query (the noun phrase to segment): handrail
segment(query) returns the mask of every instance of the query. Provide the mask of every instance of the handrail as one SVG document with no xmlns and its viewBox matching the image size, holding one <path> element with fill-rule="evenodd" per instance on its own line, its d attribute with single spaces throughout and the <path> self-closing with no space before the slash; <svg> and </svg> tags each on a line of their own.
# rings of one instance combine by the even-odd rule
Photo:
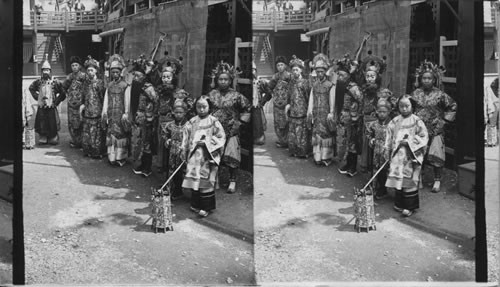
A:
<svg viewBox="0 0 500 287">
<path fill-rule="evenodd" d="M 304 27 L 311 21 L 313 17 L 312 13 L 306 10 L 290 11 L 279 11 L 274 10 L 270 11 L 254 11 L 252 14 L 252 21 L 254 26 L 264 26 L 273 27 L 276 29 L 282 27 L 288 27 L 295 26 Z"/>
<path fill-rule="evenodd" d="M 103 13 L 96 10 L 94 11 L 76 11 L 72 12 L 66 11 L 41 11 L 38 15 L 32 10 L 30 14 L 31 18 L 30 21 L 35 30 L 47 28 L 55 29 L 60 28 L 60 30 L 69 30 L 72 28 L 84 28 L 98 30 L 100 25 L 104 24 L 106 20 L 106 15 Z"/>
</svg>

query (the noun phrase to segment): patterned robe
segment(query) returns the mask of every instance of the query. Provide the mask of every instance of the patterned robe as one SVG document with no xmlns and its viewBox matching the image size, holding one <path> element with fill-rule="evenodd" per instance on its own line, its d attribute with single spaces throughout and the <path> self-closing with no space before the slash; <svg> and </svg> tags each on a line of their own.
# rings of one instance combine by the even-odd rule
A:
<svg viewBox="0 0 500 287">
<path fill-rule="evenodd" d="M 67 98 L 68 127 L 71 138 L 71 142 L 77 146 L 81 146 L 82 142 L 82 119 L 80 118 L 79 109 L 83 102 L 84 84 L 88 76 L 82 71 L 77 72 L 73 72 L 69 74 L 64 82 L 64 88 L 66 92 Z"/>
<path fill-rule="evenodd" d="M 337 157 L 342 160 L 346 157 L 348 152 L 351 153 L 358 154 L 361 152 L 362 132 L 362 117 L 361 117 L 363 109 L 363 95 L 358 85 L 351 81 L 344 92 L 343 101 L 341 104 L 341 110 L 338 116 L 337 123 Z M 356 116 L 357 117 L 351 117 L 351 108 Z"/>
<path fill-rule="evenodd" d="M 170 177 L 182 162 L 182 144 L 184 129 L 187 121 L 185 119 L 178 122 L 174 120 L 168 122 L 161 126 L 161 135 L 163 144 L 162 147 L 167 149 L 169 157 L 168 157 L 166 165 L 168 168 L 167 178 Z M 183 173 L 181 169 L 174 177 L 170 183 L 170 190 L 174 196 L 182 194 L 182 187 Z M 166 144 L 168 139 L 170 140 L 168 145 Z"/>
<path fill-rule="evenodd" d="M 366 142 L 369 143 L 374 138 L 374 143 L 372 151 L 373 158 L 372 159 L 372 165 L 374 172 L 382 166 L 385 161 L 384 154 L 385 150 L 384 149 L 387 133 L 387 129 L 390 119 L 388 118 L 383 122 L 378 120 L 370 122 L 367 126 L 365 132 L 366 138 Z"/>
<path fill-rule="evenodd" d="M 291 80 L 287 89 L 289 94 L 288 99 L 288 104 L 290 105 L 289 114 L 289 121 L 288 142 L 289 152 L 293 155 L 301 157 L 307 156 L 311 143 L 311 139 L 307 127 L 307 114 L 310 92 L 309 80 L 303 78 Z"/>
<path fill-rule="evenodd" d="M 166 124 L 174 120 L 173 107 L 176 100 L 181 99 L 186 103 L 187 109 L 186 119 L 188 120 L 195 115 L 194 106 L 194 99 L 185 90 L 172 86 L 167 88 L 165 85 L 161 85 L 156 88 L 158 96 L 158 126 L 159 126 L 157 135 L 158 137 L 158 149 L 157 153 L 158 157 L 158 167 L 162 169 L 168 169 L 169 156 L 168 151 L 164 148 L 165 141 L 162 135 L 162 130 Z"/>
<path fill-rule="evenodd" d="M 51 78 L 45 80 L 40 78 L 36 80 L 30 85 L 29 90 L 32 96 L 38 103 L 38 107 L 35 120 L 35 132 L 42 136 L 48 137 L 49 139 L 57 136 L 60 126 L 59 113 L 58 115 L 57 107 L 66 97 L 66 95 L 62 83 L 55 79 Z"/>
<path fill-rule="evenodd" d="M 416 106 L 413 112 L 425 123 L 429 136 L 429 147 L 427 159 L 432 166 L 440 167 L 444 166 L 445 160 L 444 131 L 444 127 L 447 122 L 454 121 L 456 113 L 457 105 L 455 101 L 447 94 L 435 87 L 434 87 L 429 91 L 427 92 L 419 88 L 414 91 L 411 95 L 416 102 Z"/>
<path fill-rule="evenodd" d="M 330 112 L 330 90 L 335 87 L 333 83 L 325 77 L 322 81 L 318 79 L 312 84 L 312 115 L 313 119 L 312 132 L 312 140 L 314 159 L 316 162 L 333 159 L 334 154 L 334 140 L 333 132 L 327 121 L 327 117 Z"/>
<path fill-rule="evenodd" d="M 139 101 L 137 111 L 134 120 L 132 135 L 132 143 L 131 141 L 133 159 L 137 163 L 141 161 L 142 156 L 144 153 L 153 154 L 156 152 L 156 130 L 155 130 L 158 112 L 158 96 L 152 85 L 152 84 L 146 82 L 140 90 Z"/>
<path fill-rule="evenodd" d="M 269 95 L 272 95 L 273 101 L 273 107 L 274 127 L 279 143 L 284 146 L 287 144 L 288 139 L 287 135 L 288 131 L 288 122 L 286 118 L 285 111 L 285 107 L 288 101 L 288 93 L 287 88 L 288 84 L 291 79 L 291 74 L 287 71 L 282 72 L 274 74 L 270 81 L 267 84 L 267 90 Z"/>
<path fill-rule="evenodd" d="M 212 104 L 211 114 L 221 123 L 228 141 L 234 136 L 233 143 L 237 143 L 234 145 L 226 145 L 222 162 L 228 166 L 234 168 L 239 168 L 241 160 L 239 152 L 240 147 L 239 140 L 239 133 L 241 122 L 250 122 L 251 105 L 248 99 L 237 91 L 230 89 L 224 93 L 223 93 L 216 88 L 209 93 L 208 97 Z"/>
<path fill-rule="evenodd" d="M 226 137 L 223 127 L 219 121 L 213 116 L 210 115 L 202 119 L 196 116 L 186 123 L 183 134 L 182 147 L 183 158 L 187 159 L 186 173 L 183 182 L 182 187 L 192 189 L 191 206 L 198 209 L 202 209 L 208 211 L 216 208 L 214 188 L 216 184 L 218 167 L 221 161 L 221 152 L 225 145 Z M 204 141 L 203 147 L 197 144 L 200 141 Z"/>
<path fill-rule="evenodd" d="M 130 131 L 130 122 L 126 120 L 122 120 L 123 115 L 129 113 L 130 93 L 130 86 L 122 79 L 115 81 L 110 81 L 107 87 L 103 109 L 103 114 L 107 114 L 107 121 L 106 125 L 107 131 L 106 142 L 108 157 L 111 162 L 126 159 L 128 155 L 128 134 Z"/>
<path fill-rule="evenodd" d="M 419 178 L 427 144 L 429 139 L 427 129 L 424 123 L 418 116 L 412 114 L 406 118 L 400 115 L 391 120 L 387 128 L 387 135 L 384 147 L 386 151 L 385 159 L 388 159 L 397 150 L 396 154 L 390 160 L 390 164 L 386 187 L 394 188 L 397 190 L 395 198 L 395 206 L 402 208 L 412 210 L 419 207 L 418 190 Z M 405 137 L 406 137 L 407 144 L 398 148 Z"/>
<path fill-rule="evenodd" d="M 389 120 L 393 118 L 394 112 L 396 105 L 397 100 L 396 97 L 386 95 L 391 92 L 386 89 L 382 89 L 378 89 L 374 91 L 362 90 L 363 94 L 363 117 L 362 134 L 366 135 L 367 133 L 368 126 L 377 121 L 376 111 L 377 107 L 378 100 L 382 98 L 386 99 L 391 105 Z M 360 167 L 365 170 L 369 170 L 372 166 L 373 163 L 372 160 L 374 157 L 367 141 L 366 138 L 363 138 L 362 146 L 361 155 Z"/>
<path fill-rule="evenodd" d="M 83 118 L 82 145 L 84 154 L 93 157 L 100 157 L 105 153 L 106 145 L 105 134 L 105 130 L 102 125 L 101 116 L 103 108 L 105 89 L 103 80 L 99 79 L 87 79 L 84 83 L 83 96 L 82 100 L 85 107 L 82 114 Z"/>
</svg>

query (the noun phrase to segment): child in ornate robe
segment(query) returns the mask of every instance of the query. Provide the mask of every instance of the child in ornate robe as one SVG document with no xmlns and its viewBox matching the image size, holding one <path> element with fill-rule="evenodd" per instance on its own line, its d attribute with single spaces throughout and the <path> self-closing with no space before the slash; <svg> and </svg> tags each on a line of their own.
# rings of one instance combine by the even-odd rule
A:
<svg viewBox="0 0 500 287">
<path fill-rule="evenodd" d="M 216 117 L 209 115 L 209 106 L 208 101 L 205 97 L 201 97 L 197 101 L 196 105 L 197 115 L 187 122 L 184 130 L 182 144 L 182 150 L 181 157 L 187 161 L 186 172 L 182 187 L 192 189 L 191 204 L 190 209 L 195 212 L 204 217 L 208 215 L 208 212 L 216 208 L 215 189 L 218 168 L 226 139 L 226 136 L 223 127 Z"/>
<path fill-rule="evenodd" d="M 385 163 L 384 154 L 384 147 L 386 139 L 386 132 L 390 118 L 391 105 L 386 99 L 379 99 L 377 103 L 377 111 L 376 109 L 377 120 L 369 123 L 366 130 L 366 136 L 369 147 L 373 150 L 372 154 L 372 158 L 373 174 Z M 376 199 L 380 199 L 387 195 L 387 191 L 385 187 L 385 183 L 387 179 L 387 166 L 378 174 L 375 184 L 375 195 Z"/>
<path fill-rule="evenodd" d="M 166 150 L 168 150 L 168 160 L 167 164 L 168 168 L 167 178 L 169 178 L 182 163 L 182 146 L 183 134 L 186 123 L 186 117 L 187 105 L 181 98 L 175 101 L 173 109 L 174 120 L 161 124 L 161 134 Z M 174 201 L 182 196 L 182 188 L 183 174 L 180 170 L 173 178 L 170 184 L 171 197 Z"/>
<path fill-rule="evenodd" d="M 394 209 L 406 216 L 411 216 L 415 209 L 419 209 L 419 201 L 418 192 L 421 169 L 427 145 L 429 139 L 427 129 L 423 121 L 417 116 L 413 114 L 412 110 L 413 106 L 409 95 L 403 95 L 398 102 L 400 115 L 396 117 L 388 124 L 385 145 L 385 159 L 390 159 L 390 166 L 386 186 L 395 189 L 395 198 Z"/>
</svg>

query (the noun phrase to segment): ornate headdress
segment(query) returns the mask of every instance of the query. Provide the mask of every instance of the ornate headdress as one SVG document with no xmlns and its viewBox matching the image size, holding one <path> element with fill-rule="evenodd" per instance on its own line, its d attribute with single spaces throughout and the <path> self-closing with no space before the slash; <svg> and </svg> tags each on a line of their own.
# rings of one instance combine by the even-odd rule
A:
<svg viewBox="0 0 500 287">
<path fill-rule="evenodd" d="M 46 60 L 43 64 L 41 68 L 41 70 L 45 69 L 49 69 L 52 70 L 51 67 L 50 63 Z"/>
<path fill-rule="evenodd" d="M 443 76 L 446 71 L 445 68 L 427 60 L 424 60 L 420 65 L 420 66 L 416 68 L 415 74 L 416 82 L 416 86 L 418 86 L 421 78 L 423 74 L 428 72 L 432 74 L 435 78 L 435 82 L 437 87 L 441 87 L 441 80 Z"/>
<path fill-rule="evenodd" d="M 319 53 L 314 57 L 312 62 L 313 64 L 313 68 L 315 69 L 322 68 L 326 70 L 328 70 L 329 66 L 330 66 L 329 63 L 330 62 L 327 56 L 321 53 Z"/>
<path fill-rule="evenodd" d="M 88 57 L 87 55 L 87 59 L 84 64 L 85 68 L 93 67 L 97 70 L 99 70 L 99 62 L 94 59 L 89 55 Z"/>
<path fill-rule="evenodd" d="M 277 56 L 275 60 L 275 64 L 282 63 L 284 63 L 286 65 L 287 63 L 286 58 L 283 56 Z"/>
<path fill-rule="evenodd" d="M 392 106 L 392 105 L 388 100 L 384 98 L 380 98 L 377 102 L 377 108 L 380 107 L 385 107 L 389 110 L 391 110 Z"/>
<path fill-rule="evenodd" d="M 145 55 L 143 54 L 141 54 L 138 59 L 132 61 L 133 67 L 133 71 L 136 71 L 146 74 L 147 67 L 153 67 L 154 65 L 155 64 L 151 61 L 146 59 Z"/>
<path fill-rule="evenodd" d="M 300 59 L 295 55 L 293 55 L 291 60 L 289 64 L 290 68 L 294 68 L 292 67 L 296 66 L 302 69 L 303 71 L 304 67 L 304 61 Z"/>
<path fill-rule="evenodd" d="M 223 61 L 223 60 L 219 62 L 218 62 L 216 67 L 212 70 L 211 77 L 214 78 L 218 78 L 220 75 L 225 73 L 228 74 L 231 79 L 234 79 L 235 76 L 242 73 L 242 72 L 237 69 L 233 68 L 235 67 L 231 65 L 230 64 Z"/>
<path fill-rule="evenodd" d="M 183 108 L 185 111 L 187 108 L 187 106 L 184 100 L 182 99 L 176 99 L 174 103 L 174 107 L 173 105 L 174 111 L 177 108 Z"/>
<path fill-rule="evenodd" d="M 371 50 L 369 51 L 368 52 L 368 56 L 362 60 L 361 67 L 363 71 L 363 72 L 374 71 L 378 73 L 379 74 L 381 74 L 385 72 L 387 66 L 386 61 L 386 55 L 381 58 L 373 55 Z"/>
<path fill-rule="evenodd" d="M 110 67 L 109 68 L 110 70 L 114 69 L 118 69 L 121 70 L 125 67 L 125 62 L 123 58 L 119 55 L 117 54 L 113 54 L 115 55 L 110 56 L 108 62 Z"/>
<path fill-rule="evenodd" d="M 353 59 L 351 59 L 349 54 L 345 54 L 342 58 L 335 61 L 337 65 L 336 71 L 344 71 L 350 74 L 354 72 L 356 65 L 356 64 Z"/>
<path fill-rule="evenodd" d="M 71 56 L 70 59 L 70 64 L 77 63 L 81 65 L 82 65 L 82 59 L 81 61 L 80 57 L 76 56 Z"/>
</svg>

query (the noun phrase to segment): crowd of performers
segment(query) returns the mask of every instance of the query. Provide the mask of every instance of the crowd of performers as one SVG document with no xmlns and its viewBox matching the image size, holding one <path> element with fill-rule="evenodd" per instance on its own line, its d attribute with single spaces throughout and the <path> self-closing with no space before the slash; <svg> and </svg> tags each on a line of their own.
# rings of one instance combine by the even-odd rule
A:
<svg viewBox="0 0 500 287">
<path fill-rule="evenodd" d="M 230 65 L 221 61 L 212 72 L 213 81 L 208 95 L 193 95 L 179 86 L 178 81 L 182 68 L 182 60 L 167 56 L 160 61 L 154 62 L 141 57 L 136 60 L 125 62 L 121 55 L 113 55 L 105 65 L 106 69 L 102 71 L 98 62 L 90 57 L 83 63 L 78 56 L 70 58 L 72 71 L 63 82 L 52 77 L 50 64 L 46 61 L 41 68 L 42 76 L 30 85 L 29 90 L 32 96 L 38 102 L 34 130 L 39 136 L 38 145 L 58 145 L 60 125 L 58 105 L 66 99 L 67 104 L 68 126 L 71 147 L 83 150 L 83 155 L 96 159 L 107 158 L 112 166 L 122 167 L 129 161 L 135 174 L 146 177 L 152 175 L 153 156 L 157 155 L 157 164 L 166 178 L 173 177 L 168 186 L 173 201 L 183 196 L 183 188 L 191 191 L 191 210 L 205 217 L 215 208 L 215 189 L 219 187 L 219 167 L 222 163 L 229 168 L 229 181 L 227 193 L 236 192 L 236 176 L 241 162 L 239 137 L 241 126 L 250 123 L 251 103 L 247 98 L 232 88 L 232 82 L 237 71 Z M 32 114 L 25 113 L 26 120 Z M 181 165 L 180 172 L 174 173 Z"/>
<path fill-rule="evenodd" d="M 286 149 L 291 156 L 307 159 L 312 155 L 315 165 L 328 166 L 333 163 L 337 163 L 339 172 L 351 177 L 357 174 L 359 165 L 360 170 L 375 172 L 385 164 L 375 183 L 375 199 L 381 199 L 387 195 L 387 188 L 393 188 L 395 192 L 394 209 L 409 217 L 419 206 L 418 190 L 422 188 L 421 170 L 424 161 L 433 167 L 434 177 L 432 192 L 439 192 L 442 172 L 445 161 L 444 128 L 447 123 L 454 121 L 457 107 L 455 101 L 439 88 L 444 69 L 435 64 L 424 60 L 416 70 L 415 90 L 409 95 L 395 95 L 388 89 L 381 86 L 383 73 L 386 69 L 386 59 L 375 56 L 369 50 L 366 58 L 361 59 L 362 44 L 353 59 L 347 54 L 341 59 L 331 60 L 323 54 L 317 54 L 310 63 L 311 71 L 310 75 L 305 74 L 306 69 L 304 61 L 294 56 L 288 63 L 284 57 L 276 56 L 277 73 L 269 80 L 254 80 L 254 95 L 260 99 L 254 104 L 255 110 L 262 112 L 262 108 L 266 102 L 272 99 L 274 120 L 274 128 L 277 138 L 276 147 Z M 254 130 L 254 144 L 263 144 L 263 129 L 256 126 Z M 256 112 L 253 117 L 256 125 L 263 121 L 255 121 L 260 113 Z"/>
</svg>

